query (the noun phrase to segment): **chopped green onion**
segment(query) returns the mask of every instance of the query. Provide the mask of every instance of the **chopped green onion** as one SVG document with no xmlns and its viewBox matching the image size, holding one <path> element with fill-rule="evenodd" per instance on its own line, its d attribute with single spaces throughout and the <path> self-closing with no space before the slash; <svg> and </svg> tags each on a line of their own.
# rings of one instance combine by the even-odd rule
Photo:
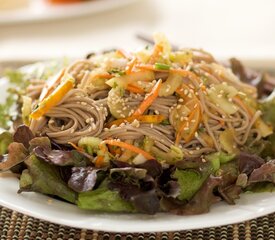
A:
<svg viewBox="0 0 275 240">
<path fill-rule="evenodd" d="M 167 65 L 168 64 L 159 63 L 155 63 L 155 69 L 162 70 L 169 70 L 171 66 Z"/>
</svg>

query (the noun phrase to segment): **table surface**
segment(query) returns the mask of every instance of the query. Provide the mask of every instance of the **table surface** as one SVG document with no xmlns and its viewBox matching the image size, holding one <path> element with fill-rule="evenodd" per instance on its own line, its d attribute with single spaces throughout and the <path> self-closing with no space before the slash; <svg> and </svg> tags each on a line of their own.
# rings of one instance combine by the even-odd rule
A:
<svg viewBox="0 0 275 240">
<path fill-rule="evenodd" d="M 229 1 L 211 0 L 139 0 L 132 4 L 121 8 L 100 13 L 93 15 L 55 21 L 0 25 L 0 60 L 29 59 L 41 59 L 65 56 L 82 57 L 88 52 L 113 47 L 123 47 L 133 49 L 144 45 L 134 36 L 138 33 L 151 34 L 156 31 L 164 32 L 173 43 L 186 47 L 200 47 L 212 52 L 215 56 L 224 58 L 234 56 L 244 59 L 275 59 L 275 1 L 271 0 L 233 0 Z"/>
</svg>

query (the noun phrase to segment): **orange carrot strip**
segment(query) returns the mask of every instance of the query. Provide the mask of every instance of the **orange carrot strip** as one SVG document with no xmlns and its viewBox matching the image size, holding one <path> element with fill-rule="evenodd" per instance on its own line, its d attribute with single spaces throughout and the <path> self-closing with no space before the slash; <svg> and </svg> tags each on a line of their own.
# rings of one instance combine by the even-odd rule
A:
<svg viewBox="0 0 275 240">
<path fill-rule="evenodd" d="M 68 144 L 69 144 L 78 151 L 80 152 L 84 152 L 86 151 L 82 148 L 71 142 L 68 142 Z"/>
<path fill-rule="evenodd" d="M 142 70 L 156 71 L 159 72 L 168 72 L 171 70 L 167 69 L 157 69 L 156 70 L 155 65 L 147 64 L 137 64 L 136 63 L 135 68 Z"/>
<path fill-rule="evenodd" d="M 137 58 L 135 57 L 133 57 L 132 60 L 129 61 L 126 67 L 126 75 L 129 75 L 132 71 L 134 67 L 137 62 Z"/>
<path fill-rule="evenodd" d="M 113 75 L 106 73 L 107 74 L 102 73 L 104 74 L 98 74 L 93 77 L 98 78 L 103 78 L 110 79 L 114 77 Z"/>
<path fill-rule="evenodd" d="M 147 152 L 146 152 L 143 150 L 133 145 L 123 142 L 111 139 L 109 140 L 104 140 L 103 143 L 110 145 L 117 146 L 122 148 L 127 149 L 138 154 L 140 154 L 144 156 L 147 160 L 150 160 L 155 159 L 152 155 Z"/>
<path fill-rule="evenodd" d="M 64 76 L 66 68 L 63 68 L 59 73 L 48 80 L 45 85 L 44 88 L 43 88 L 39 98 L 40 102 L 41 101 L 47 97 L 55 88 L 55 85 L 60 83 L 63 76 Z"/>
<path fill-rule="evenodd" d="M 159 123 L 161 122 L 166 118 L 162 115 L 141 115 L 139 116 L 132 116 L 125 118 L 118 119 L 106 124 L 105 127 L 109 128 L 110 127 L 114 125 L 118 126 L 122 123 L 130 123 L 134 121 L 134 120 L 138 120 L 139 122 L 148 123 Z"/>
<path fill-rule="evenodd" d="M 182 138 L 184 138 L 185 142 L 188 143 L 194 136 L 195 132 L 196 132 L 201 120 L 201 113 L 199 105 L 199 103 L 190 114 L 187 121 L 183 122 L 178 131 L 176 136 L 176 140 L 175 142 L 177 146 Z M 186 131 L 185 128 L 188 128 L 188 130 L 187 134 L 182 134 Z M 191 121 L 194 120 L 194 122 Z"/>
<path fill-rule="evenodd" d="M 153 102 L 158 96 L 158 94 L 162 84 L 162 80 L 160 79 L 155 85 L 152 89 L 148 95 L 133 114 L 132 116 L 138 116 L 143 114 L 150 106 Z"/>
<path fill-rule="evenodd" d="M 142 94 L 146 92 L 141 88 L 132 84 L 128 84 L 126 88 L 126 90 L 130 91 L 130 92 Z"/>
<path fill-rule="evenodd" d="M 72 79 L 68 79 L 62 83 L 46 98 L 39 104 L 38 108 L 35 109 L 30 115 L 30 117 L 34 119 L 38 119 L 44 115 L 46 113 L 53 107 L 57 105 L 62 99 L 66 93 L 70 91 L 74 86 L 74 80 Z"/>
<path fill-rule="evenodd" d="M 98 168 L 102 167 L 104 164 L 104 156 L 100 155 L 96 157 L 95 166 Z"/>
</svg>

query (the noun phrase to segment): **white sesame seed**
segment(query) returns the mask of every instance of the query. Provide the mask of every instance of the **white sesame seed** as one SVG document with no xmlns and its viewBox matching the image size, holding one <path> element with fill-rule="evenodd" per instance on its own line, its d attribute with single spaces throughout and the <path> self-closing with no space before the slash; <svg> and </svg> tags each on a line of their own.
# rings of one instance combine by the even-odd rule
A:
<svg viewBox="0 0 275 240">
<path fill-rule="evenodd" d="M 86 106 L 88 104 L 85 102 L 81 102 L 81 105 Z"/>
<path fill-rule="evenodd" d="M 181 105 L 177 105 L 176 109 L 180 109 L 181 107 Z"/>
<path fill-rule="evenodd" d="M 155 126 L 151 123 L 150 126 L 152 128 Z"/>
<path fill-rule="evenodd" d="M 177 101 L 181 102 L 185 101 L 181 98 Z"/>
</svg>

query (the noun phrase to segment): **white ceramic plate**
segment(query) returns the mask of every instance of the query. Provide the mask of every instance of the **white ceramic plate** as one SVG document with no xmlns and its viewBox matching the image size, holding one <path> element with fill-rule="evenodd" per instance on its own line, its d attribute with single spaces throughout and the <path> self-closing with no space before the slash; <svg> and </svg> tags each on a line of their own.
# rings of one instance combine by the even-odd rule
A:
<svg viewBox="0 0 275 240">
<path fill-rule="evenodd" d="M 19 212 L 41 219 L 55 223 L 75 227 L 96 230 L 116 232 L 146 232 L 171 231 L 193 229 L 211 227 L 240 222 L 265 215 L 270 213 L 275 212 L 275 193 L 268 193 L 242 194 L 240 199 L 236 201 L 236 205 L 228 205 L 223 202 L 213 205 L 210 212 L 202 215 L 186 216 L 180 216 L 164 213 L 157 214 L 153 216 L 138 214 L 115 214 L 97 213 L 90 211 L 84 211 L 71 204 L 60 201 L 38 193 L 26 193 L 16 194 L 19 187 L 18 179 L 11 177 L 4 177 L 0 175 L 0 205 L 4 206 Z M 5 98 L 7 83 L 4 79 L 0 79 L 0 102 Z M 23 68 L 26 72 L 31 70 L 32 65 Z"/>
<path fill-rule="evenodd" d="M 46 0 L 30 0 L 29 6 L 23 9 L 14 10 L 8 11 L 0 11 L 0 24 L 29 22 L 38 21 L 45 21 L 64 18 L 68 18 L 75 17 L 83 15 L 92 14 L 124 6 L 136 1 L 137 0 L 97 0 L 87 1 L 79 3 L 70 4 L 54 5 L 47 4 Z"/>
<path fill-rule="evenodd" d="M 211 227 L 239 222 L 262 216 L 275 211 L 275 193 L 243 194 L 237 204 L 233 206 L 220 203 L 212 207 L 210 212 L 202 215 L 188 216 L 178 216 L 162 213 L 151 216 L 140 214 L 116 214 L 96 213 L 79 209 L 74 205 L 59 201 L 37 193 L 25 193 L 17 194 L 18 187 L 18 180 L 11 177 L 0 177 L 0 204 L 16 211 L 44 220 L 73 227 L 105 231 L 118 232 L 143 232 L 170 231 L 191 229 Z"/>
</svg>

